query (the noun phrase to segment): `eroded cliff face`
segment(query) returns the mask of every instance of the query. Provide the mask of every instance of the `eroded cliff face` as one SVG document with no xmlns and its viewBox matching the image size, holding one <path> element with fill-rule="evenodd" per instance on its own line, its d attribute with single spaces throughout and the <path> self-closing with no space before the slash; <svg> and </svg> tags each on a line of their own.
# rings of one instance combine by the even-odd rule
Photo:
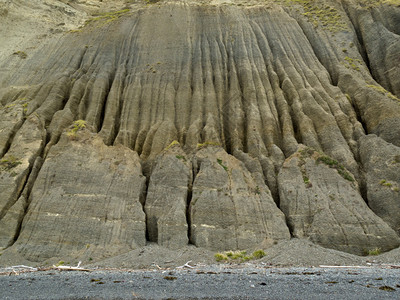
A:
<svg viewBox="0 0 400 300">
<path fill-rule="evenodd" d="M 126 3 L 126 9 L 93 17 L 83 28 L 51 36 L 41 48 L 2 53 L 0 65 L 0 247 L 37 263 L 50 258 L 81 255 L 97 259 L 119 254 L 145 245 L 147 240 L 172 249 L 179 249 L 189 243 L 215 251 L 264 247 L 292 237 L 305 238 L 326 247 L 360 255 L 374 248 L 386 251 L 400 246 L 400 220 L 400 7 L 397 1 L 228 1 L 160 1 L 156 3 Z M 72 1 L 53 1 L 72 10 L 71 17 L 90 12 Z"/>
</svg>

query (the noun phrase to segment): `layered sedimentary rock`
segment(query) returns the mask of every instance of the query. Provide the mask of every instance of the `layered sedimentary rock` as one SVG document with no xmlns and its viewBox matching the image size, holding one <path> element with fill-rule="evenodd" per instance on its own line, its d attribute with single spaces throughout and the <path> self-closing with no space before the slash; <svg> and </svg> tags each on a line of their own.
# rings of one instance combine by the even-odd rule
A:
<svg viewBox="0 0 400 300">
<path fill-rule="evenodd" d="M 152 170 L 146 199 L 145 208 L 147 219 L 148 237 L 150 241 L 156 242 L 160 245 L 178 249 L 188 244 L 189 241 L 187 216 L 188 200 L 190 194 L 192 182 L 192 165 L 189 159 L 179 146 L 171 145 L 168 152 L 159 156 Z"/>
<path fill-rule="evenodd" d="M 360 156 L 366 178 L 366 190 L 369 207 L 379 216 L 385 221 L 398 233 L 400 233 L 400 171 L 400 148 L 392 145 L 373 135 L 369 135 L 360 139 Z"/>
<path fill-rule="evenodd" d="M 275 1 L 211 1 L 128 1 L 124 10 L 98 13 L 81 28 L 47 37 L 42 48 L 4 49 L 0 56 L 0 225 L 0 246 L 35 261 L 92 250 L 93 257 L 112 255 L 143 245 L 148 241 L 176 249 L 190 243 L 213 250 L 236 249 L 266 245 L 291 236 L 307 238 L 324 246 L 358 254 L 376 247 L 388 250 L 399 245 L 400 196 L 397 157 L 400 147 L 400 96 L 398 51 L 399 47 L 400 7 L 393 1 Z M 69 5 L 65 11 L 71 14 L 71 25 L 93 10 L 94 1 Z M 6 4 L 3 9 L 10 10 L 0 22 L 10 21 L 14 6 Z M 300 143 L 311 150 L 306 158 L 298 151 Z M 56 0 L 57 13 L 64 4 Z M 317 159 L 327 157 L 328 166 Z"/>
<path fill-rule="evenodd" d="M 29 198 L 29 207 L 28 212 L 23 221 L 20 234 L 14 247 L 29 260 L 38 261 L 53 257 L 67 256 L 84 249 L 96 256 L 107 256 L 128 251 L 137 247 L 145 245 L 145 216 L 142 207 L 146 179 L 142 174 L 138 155 L 133 151 L 122 146 L 114 147 L 107 147 L 98 137 L 94 137 L 89 133 L 77 132 L 72 138 L 65 135 L 56 146 L 52 147 L 38 175 Z"/>
<path fill-rule="evenodd" d="M 199 150 L 196 155 L 196 164 L 198 172 L 193 185 L 193 190 L 189 210 L 189 214 L 191 229 L 191 239 L 194 245 L 214 250 L 243 249 L 256 246 L 261 243 L 271 243 L 290 238 L 289 231 L 285 223 L 285 218 L 272 199 L 270 191 L 263 181 L 257 181 L 246 168 L 244 164 L 218 147 Z"/>
<path fill-rule="evenodd" d="M 351 174 L 339 163 L 326 155 L 316 152 L 310 148 L 302 147 L 300 150 L 287 159 L 283 165 L 278 177 L 281 204 L 280 207 L 287 217 L 288 224 L 294 237 L 300 238 L 309 237 L 311 241 L 327 247 L 360 255 L 367 253 L 369 250 L 379 248 L 384 251 L 400 246 L 400 240 L 395 231 L 386 223 L 371 211 L 359 193 L 357 184 Z"/>
</svg>

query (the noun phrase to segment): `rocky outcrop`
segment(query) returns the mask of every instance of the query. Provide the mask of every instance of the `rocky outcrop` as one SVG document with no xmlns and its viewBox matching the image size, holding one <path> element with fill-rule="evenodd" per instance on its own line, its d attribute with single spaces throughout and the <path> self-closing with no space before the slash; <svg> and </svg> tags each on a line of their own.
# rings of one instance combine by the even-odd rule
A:
<svg viewBox="0 0 400 300">
<path fill-rule="evenodd" d="M 136 247 L 145 245 L 146 240 L 145 233 L 146 229 L 144 213 L 142 207 L 146 179 L 141 173 L 141 167 L 137 154 L 131 150 L 123 147 L 108 147 L 97 137 L 93 137 L 89 132 L 71 132 L 70 136 L 64 135 L 58 144 L 51 149 L 38 175 L 29 198 L 29 207 L 28 212 L 24 219 L 17 241 L 14 246 L 23 256 L 32 261 L 38 261 L 54 257 L 70 256 L 82 251 L 87 252 L 96 257 L 108 256 L 128 251 Z"/>
<path fill-rule="evenodd" d="M 215 250 L 243 249 L 254 247 L 262 243 L 271 245 L 276 241 L 290 238 L 289 231 L 285 223 L 284 215 L 276 206 L 266 185 L 262 182 L 257 182 L 243 164 L 232 156 L 228 155 L 224 150 L 218 147 L 209 147 L 196 153 L 196 163 L 198 171 L 193 184 L 193 191 L 189 209 L 189 214 L 191 230 L 191 240 L 194 245 Z"/>
<path fill-rule="evenodd" d="M 32 115 L 25 120 L 16 133 L 10 132 L 6 147 L 7 152 L 0 161 L 0 221 L 2 225 L 2 229 L 0 232 L 0 248 L 5 248 L 13 243 L 14 239 L 17 234 L 21 222 L 25 214 L 27 192 L 35 178 L 36 171 L 31 171 L 34 169 L 35 161 L 40 160 L 39 156 L 42 152 L 45 140 L 45 131 L 43 123 L 36 115 Z M 18 120 L 20 109 L 16 108 L 15 116 Z M 18 122 L 22 123 L 22 119 Z"/>
<path fill-rule="evenodd" d="M 167 153 L 159 156 L 152 170 L 146 200 L 145 207 L 149 240 L 172 249 L 178 249 L 188 244 L 189 240 L 189 230 L 187 221 L 188 199 L 191 193 L 192 177 L 192 163 L 177 143 L 171 145 Z"/>
<path fill-rule="evenodd" d="M 293 236 L 309 239 L 326 247 L 359 254 L 377 246 L 385 251 L 399 246 L 399 181 L 396 163 L 400 141 L 399 63 L 396 55 L 399 49 L 400 7 L 388 1 L 334 0 L 300 1 L 146 1 L 86 1 L 74 2 L 48 0 L 32 3 L 19 12 L 36 9 L 29 18 L 46 8 L 50 24 L 58 18 L 66 22 L 55 32 L 40 36 L 44 46 L 36 49 L 39 26 L 24 43 L 0 44 L 0 238 L 0 247 L 35 261 L 75 254 L 93 258 L 114 255 L 153 242 L 177 250 L 189 243 L 216 251 L 266 246 Z M 0 5 L 0 31 L 11 26 L 12 17 L 17 14 L 19 0 Z M 54 12 L 48 9 L 54 1 Z"/>
<path fill-rule="evenodd" d="M 385 251 L 390 250 L 400 245 L 400 240 L 396 233 L 381 219 L 372 212 L 359 194 L 358 187 L 353 177 L 345 168 L 332 158 L 306 147 L 301 147 L 297 152 L 287 159 L 283 165 L 278 177 L 281 204 L 281 208 L 287 218 L 288 224 L 292 231 L 293 236 L 299 238 L 308 238 L 312 241 L 323 246 L 359 255 L 367 254 L 369 250 L 379 248 Z"/>
<path fill-rule="evenodd" d="M 400 148 L 386 142 L 374 135 L 369 135 L 360 139 L 360 156 L 365 174 L 366 190 L 369 207 L 380 217 L 386 222 L 400 235 Z"/>
</svg>

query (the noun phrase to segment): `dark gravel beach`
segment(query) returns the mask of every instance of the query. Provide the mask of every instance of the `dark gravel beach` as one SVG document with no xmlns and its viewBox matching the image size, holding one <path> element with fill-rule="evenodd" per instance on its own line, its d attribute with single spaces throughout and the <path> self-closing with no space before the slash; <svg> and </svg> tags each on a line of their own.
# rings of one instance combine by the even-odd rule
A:
<svg viewBox="0 0 400 300">
<path fill-rule="evenodd" d="M 378 267 L 312 268 L 278 268 L 261 265 L 244 264 L 246 265 L 223 265 L 197 266 L 193 268 L 185 268 L 124 271 L 116 270 L 95 270 L 88 272 L 66 271 L 53 270 L 29 272 L 15 272 L 11 270 L 7 273 L 4 269 L 0 281 L 1 299 L 306 299 L 400 299 L 400 269 L 391 269 L 387 267 Z"/>
</svg>

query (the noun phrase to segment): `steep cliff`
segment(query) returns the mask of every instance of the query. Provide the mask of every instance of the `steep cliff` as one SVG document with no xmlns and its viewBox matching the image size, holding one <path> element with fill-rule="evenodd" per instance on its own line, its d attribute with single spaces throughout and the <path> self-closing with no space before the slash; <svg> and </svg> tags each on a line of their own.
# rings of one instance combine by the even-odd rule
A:
<svg viewBox="0 0 400 300">
<path fill-rule="evenodd" d="M 3 35 L 0 58 L 0 247 L 7 253 L 15 253 L 35 263 L 51 258 L 83 256 L 98 259 L 120 254 L 146 245 L 146 240 L 171 249 L 178 249 L 190 244 L 215 251 L 266 247 L 292 237 L 305 238 L 325 247 L 362 255 L 375 248 L 387 251 L 400 246 L 400 1 L 331 0 L 305 1 L 276 0 L 270 1 L 25 1 L 0 1 L 1 24 L 16 34 L 14 41 Z M 43 23 L 45 36 L 37 29 L 24 40 L 20 35 L 22 20 L 11 23 L 20 6 L 34 22 L 35 16 L 47 13 L 49 21 Z"/>
</svg>

